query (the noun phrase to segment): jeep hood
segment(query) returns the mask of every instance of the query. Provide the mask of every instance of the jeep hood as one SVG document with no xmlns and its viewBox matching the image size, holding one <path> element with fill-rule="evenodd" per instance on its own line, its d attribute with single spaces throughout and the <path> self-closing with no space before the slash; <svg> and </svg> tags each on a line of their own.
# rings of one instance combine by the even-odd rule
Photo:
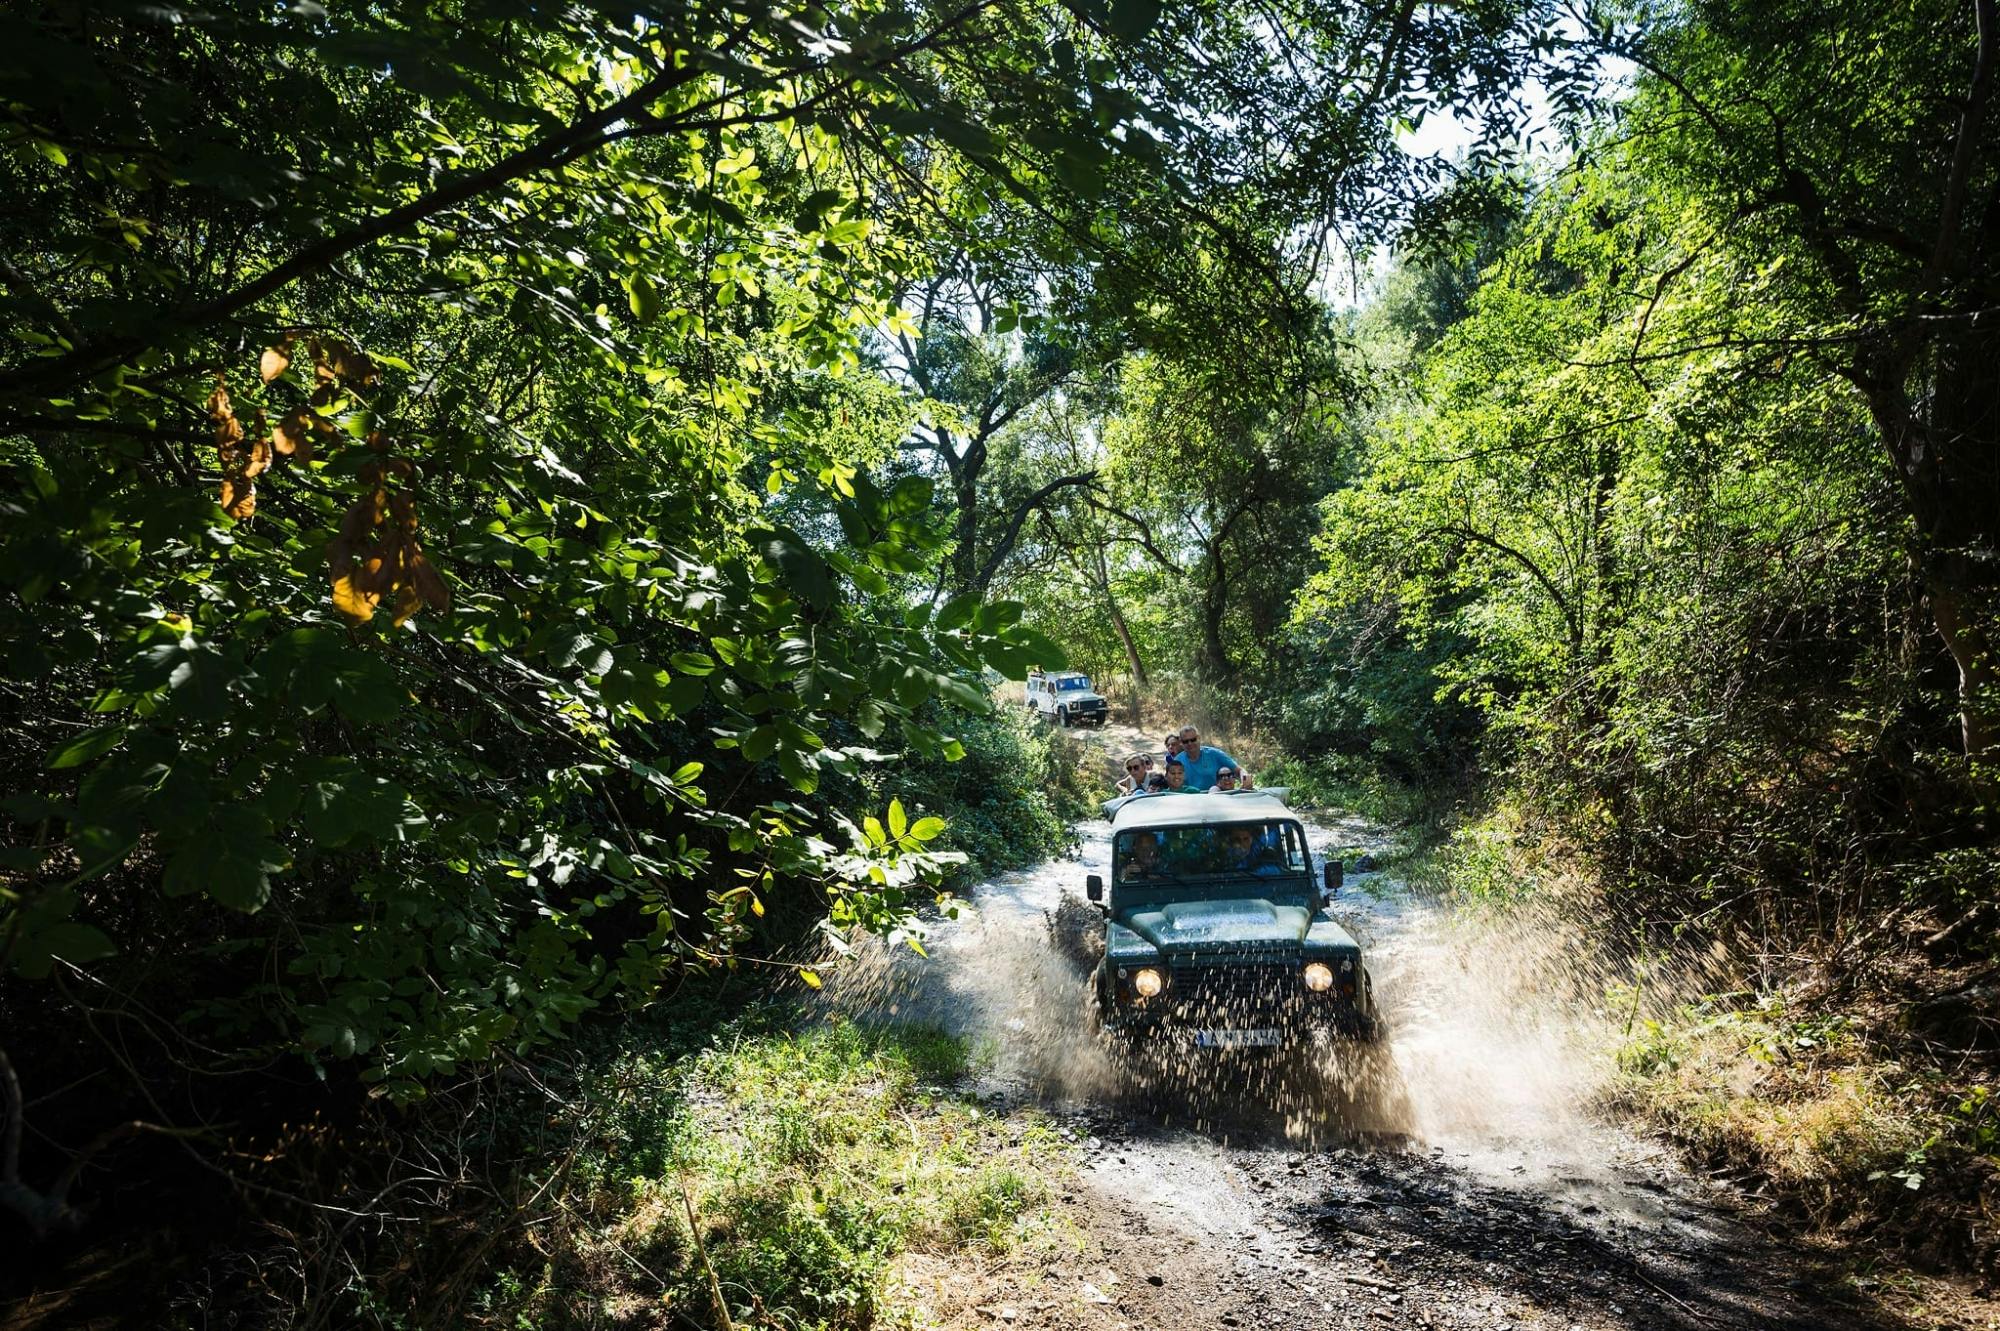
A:
<svg viewBox="0 0 2000 1331">
<path fill-rule="evenodd" d="M 1120 922 L 1165 953 L 1304 943 L 1314 913 L 1300 906 L 1279 905 L 1262 898 L 1181 902 L 1136 910 Z"/>
</svg>

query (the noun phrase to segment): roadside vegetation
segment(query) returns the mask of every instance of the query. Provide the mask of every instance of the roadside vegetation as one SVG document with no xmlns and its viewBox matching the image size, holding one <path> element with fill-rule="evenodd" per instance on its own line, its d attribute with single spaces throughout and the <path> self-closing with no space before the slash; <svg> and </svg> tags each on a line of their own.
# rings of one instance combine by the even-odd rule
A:
<svg viewBox="0 0 2000 1331">
<path fill-rule="evenodd" d="M 921 1028 L 868 1029 L 841 1021 L 800 1026 L 794 1009 L 759 1007 L 720 1023 L 699 1047 L 666 1042 L 642 1024 L 590 1042 L 602 1055 L 554 1102 L 510 1092 L 516 1113 L 494 1155 L 533 1161 L 505 1186 L 537 1200 L 527 1214 L 505 1221 L 511 1235 L 430 1324 L 549 1328 L 722 1324 L 718 1297 L 736 1324 L 854 1328 L 912 1320 L 916 1311 L 891 1299 L 895 1264 L 908 1253 L 975 1259 L 1063 1241 L 1066 1223 L 1054 1209 L 1068 1148 L 1057 1134 L 1025 1114 L 1000 1122 L 964 1089 L 972 1053 L 961 1040 Z M 413 1253 L 423 1266 L 455 1261 L 448 1249 Z M 399 1303 L 394 1284 L 382 1290 L 385 1306 Z"/>
</svg>

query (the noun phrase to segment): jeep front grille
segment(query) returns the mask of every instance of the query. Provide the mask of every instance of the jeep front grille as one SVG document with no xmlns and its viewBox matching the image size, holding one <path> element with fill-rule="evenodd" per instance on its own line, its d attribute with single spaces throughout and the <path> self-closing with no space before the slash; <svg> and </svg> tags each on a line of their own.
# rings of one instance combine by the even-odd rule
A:
<svg viewBox="0 0 2000 1331">
<path fill-rule="evenodd" d="M 1299 1004 L 1306 996 L 1298 962 L 1222 966 L 1179 963 L 1170 967 L 1169 994 L 1173 1008 L 1187 1018 L 1217 1017 L 1246 1012 L 1271 1011 Z"/>
</svg>

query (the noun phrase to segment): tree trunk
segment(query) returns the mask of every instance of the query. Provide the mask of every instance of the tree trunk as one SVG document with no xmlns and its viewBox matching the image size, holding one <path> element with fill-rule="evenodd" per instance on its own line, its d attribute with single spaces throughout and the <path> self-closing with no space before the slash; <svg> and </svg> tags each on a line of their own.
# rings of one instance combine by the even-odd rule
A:
<svg viewBox="0 0 2000 1331">
<path fill-rule="evenodd" d="M 1958 673 L 1957 700 L 1963 749 L 1969 759 L 1990 759 L 2000 753 L 2000 675 L 1996 675 L 1992 629 L 1996 599 L 1990 578 L 1981 572 L 1979 556 L 1996 547 L 2000 486 L 2000 395 L 1990 369 L 1991 357 L 2000 352 L 2000 339 L 1989 336 L 1943 340 L 1933 346 L 1922 413 L 1913 403 L 1906 385 L 1921 363 L 1914 357 L 1889 357 L 1857 376 L 1903 490 L 1914 528 L 1913 561 L 1919 570 L 1924 606 Z"/>
<path fill-rule="evenodd" d="M 1996 679 L 1991 641 L 1984 625 L 1967 615 L 1962 576 L 1931 579 L 1926 596 L 1939 632 L 1959 671 L 1958 699 L 1963 747 L 1968 758 L 1988 758 L 1996 753 L 1995 704 Z M 1948 565 L 1965 563 L 1963 555 L 1952 555 L 1941 562 Z"/>
<path fill-rule="evenodd" d="M 1210 578 L 1203 594 L 1202 641 L 1198 670 L 1204 681 L 1212 683 L 1222 683 L 1235 672 L 1223 640 L 1223 626 L 1229 602 L 1228 575 L 1220 550 L 1216 544 L 1211 544 L 1208 551 Z"/>
<path fill-rule="evenodd" d="M 951 557 L 951 580 L 954 592 L 961 593 L 975 588 L 978 576 L 979 491 L 977 474 L 963 467 L 954 479 L 955 514 L 954 529 L 956 544 Z"/>
<path fill-rule="evenodd" d="M 1092 569 L 1097 590 L 1103 599 L 1115 632 L 1122 646 L 1130 675 L 1138 687 L 1145 688 L 1149 681 L 1130 629 L 1110 585 L 1109 572 L 1102 544 L 1092 548 Z"/>
</svg>

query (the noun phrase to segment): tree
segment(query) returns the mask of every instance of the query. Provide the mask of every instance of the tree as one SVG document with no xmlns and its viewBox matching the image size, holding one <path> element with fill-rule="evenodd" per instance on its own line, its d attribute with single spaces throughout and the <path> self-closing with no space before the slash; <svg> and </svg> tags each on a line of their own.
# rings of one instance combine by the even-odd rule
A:
<svg viewBox="0 0 2000 1331">
<path fill-rule="evenodd" d="M 1771 291 L 1790 317 L 1756 348 L 1772 364 L 1799 355 L 1848 383 L 1865 403 L 1908 516 L 1911 584 L 1957 671 L 1961 745 L 1969 757 L 1990 758 L 2000 740 L 1993 634 L 1999 607 L 1993 552 L 2000 541 L 2000 383 L 1990 371 L 2000 347 L 1989 314 L 2000 284 L 2000 163 L 1991 110 L 2000 19 L 1991 0 L 1965 4 L 1937 0 L 1884 15 L 1871 7 L 1795 5 L 1740 7 L 1707 3 L 1667 14 L 1645 10 L 1611 32 L 1604 44 L 1640 66 L 1642 91 L 1625 112 L 1625 128 L 1648 167 L 1701 203 L 1713 240 L 1759 270 L 1785 271 Z M 1722 329 L 1693 331 L 1680 343 L 1645 334 L 1633 347 L 1634 362 L 1665 365 L 1732 337 Z M 1673 267 L 1652 263 L 1642 279 L 1663 292 L 1681 277 Z"/>
<path fill-rule="evenodd" d="M 1183 363 L 1155 358 L 1133 364 L 1122 383 L 1122 414 L 1106 429 L 1108 495 L 1098 503 L 1098 512 L 1119 522 L 1121 539 L 1191 586 L 1194 596 L 1192 666 L 1206 681 L 1227 682 L 1239 668 L 1230 640 L 1238 624 L 1252 642 L 1269 641 L 1285 623 L 1290 595 L 1309 563 L 1316 502 L 1331 482 L 1338 440 L 1308 386 L 1296 386 L 1291 402 L 1272 404 L 1255 392 L 1231 391 L 1216 373 L 1194 373 Z"/>
<path fill-rule="evenodd" d="M 1021 333 L 1023 304 L 1034 298 L 1018 288 L 1024 273 L 1011 271 L 1012 292 L 979 273 L 961 250 L 904 299 L 914 309 L 911 329 L 894 334 L 900 357 L 894 369 L 924 399 L 927 415 L 913 429 L 904 448 L 941 466 L 952 508 L 954 539 L 947 582 L 954 592 L 984 593 L 1016 545 L 1024 523 L 1063 490 L 1088 483 L 1088 473 L 1071 473 L 1048 481 L 1017 502 L 997 505 L 985 482 L 998 437 L 1025 412 L 1075 379 L 1083 353 L 1039 312 L 1028 316 L 1033 331 Z"/>
</svg>

